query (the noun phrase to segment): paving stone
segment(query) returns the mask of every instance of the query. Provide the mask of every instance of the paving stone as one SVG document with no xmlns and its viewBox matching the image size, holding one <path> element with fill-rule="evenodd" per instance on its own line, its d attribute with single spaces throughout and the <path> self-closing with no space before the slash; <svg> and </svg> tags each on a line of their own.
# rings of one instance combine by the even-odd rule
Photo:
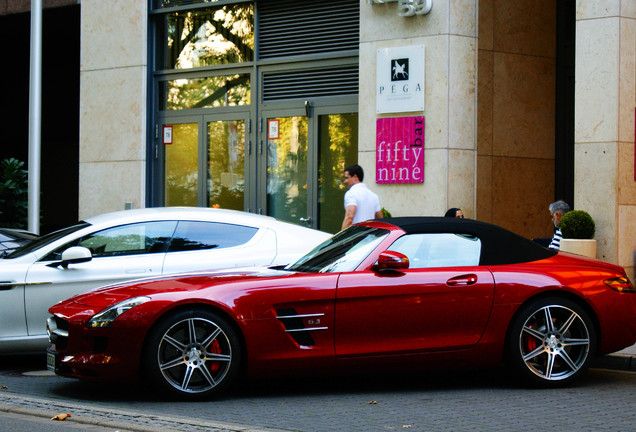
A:
<svg viewBox="0 0 636 432">
<path fill-rule="evenodd" d="M 391 371 L 375 376 L 316 378 L 253 381 L 242 383 L 224 397 L 213 401 L 187 402 L 164 399 L 140 385 L 109 383 L 87 383 L 65 378 L 12 371 L 3 374 L 0 367 L 0 386 L 6 386 L 0 393 L 0 410 L 25 409 L 45 411 L 52 416 L 60 412 L 71 412 L 74 419 L 86 420 L 88 424 L 117 424 L 130 430 L 149 431 L 179 431 L 246 432 L 299 431 L 303 432 L 358 431 L 515 431 L 538 430 L 565 431 L 612 431 L 633 430 L 636 420 L 633 399 L 636 392 L 636 372 L 593 369 L 574 387 L 557 389 L 529 389 L 516 384 L 500 371 L 425 373 L 414 375 L 396 375 Z"/>
</svg>

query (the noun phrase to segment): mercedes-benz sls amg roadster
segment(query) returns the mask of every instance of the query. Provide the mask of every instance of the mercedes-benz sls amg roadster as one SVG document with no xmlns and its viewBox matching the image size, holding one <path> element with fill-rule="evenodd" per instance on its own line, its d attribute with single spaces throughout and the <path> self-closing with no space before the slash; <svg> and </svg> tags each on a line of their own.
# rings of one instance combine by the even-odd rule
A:
<svg viewBox="0 0 636 432">
<path fill-rule="evenodd" d="M 202 398 L 220 394 L 241 376 L 252 377 L 376 370 L 380 371 L 459 367 L 498 367 L 503 364 L 532 385 L 553 386 L 570 384 L 584 373 L 593 357 L 619 350 L 636 343 L 636 291 L 622 268 L 613 264 L 548 249 L 499 227 L 469 219 L 416 217 L 384 219 L 357 224 L 333 236 L 293 264 L 282 267 L 247 268 L 183 274 L 112 285 L 70 298 L 49 309 L 48 330 L 52 342 L 47 356 L 48 366 L 59 375 L 89 380 L 148 380 L 163 391 L 188 398 Z"/>
</svg>

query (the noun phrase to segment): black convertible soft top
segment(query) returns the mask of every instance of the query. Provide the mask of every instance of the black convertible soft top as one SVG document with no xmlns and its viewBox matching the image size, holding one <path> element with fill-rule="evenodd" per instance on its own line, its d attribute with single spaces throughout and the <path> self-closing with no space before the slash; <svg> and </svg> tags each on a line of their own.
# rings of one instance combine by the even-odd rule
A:
<svg viewBox="0 0 636 432">
<path fill-rule="evenodd" d="M 480 239 L 482 247 L 481 252 L 480 265 L 499 265 L 529 262 L 547 258 L 554 256 L 558 251 L 543 247 L 537 243 L 498 226 L 470 219 L 443 217 L 396 217 L 376 220 L 397 226 L 409 234 L 418 233 L 453 233 L 474 235 Z"/>
</svg>

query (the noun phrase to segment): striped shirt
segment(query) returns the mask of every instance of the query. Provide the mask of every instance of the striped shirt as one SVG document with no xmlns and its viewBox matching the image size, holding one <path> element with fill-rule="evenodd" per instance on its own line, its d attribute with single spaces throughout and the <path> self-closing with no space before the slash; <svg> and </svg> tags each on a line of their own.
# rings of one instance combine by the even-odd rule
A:
<svg viewBox="0 0 636 432">
<path fill-rule="evenodd" d="M 562 234 L 561 230 L 557 228 L 551 242 L 549 246 L 550 249 L 560 250 L 560 242 L 562 238 Z"/>
</svg>

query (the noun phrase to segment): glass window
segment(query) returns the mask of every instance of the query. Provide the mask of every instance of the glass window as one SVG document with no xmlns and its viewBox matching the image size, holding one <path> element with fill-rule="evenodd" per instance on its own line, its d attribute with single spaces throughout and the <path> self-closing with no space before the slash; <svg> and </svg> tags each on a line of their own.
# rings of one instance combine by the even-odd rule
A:
<svg viewBox="0 0 636 432">
<path fill-rule="evenodd" d="M 245 105 L 250 105 L 250 87 L 249 74 L 238 74 L 234 75 L 225 75 L 188 79 L 182 79 L 160 82 L 160 110 L 176 110 Z"/>
<path fill-rule="evenodd" d="M 172 144 L 165 146 L 165 195 L 164 200 L 166 206 L 196 206 L 198 201 L 198 123 L 187 123 L 171 125 L 173 141 Z"/>
<path fill-rule="evenodd" d="M 176 227 L 176 221 L 158 221 L 156 222 L 146 222 L 120 226 L 107 229 L 85 236 L 58 248 L 46 256 L 43 260 L 60 260 L 63 252 L 71 246 L 80 246 L 88 248 L 91 252 L 94 258 L 165 252 L 169 241 Z"/>
<path fill-rule="evenodd" d="M 327 240 L 296 262 L 285 268 L 293 271 L 322 273 L 354 271 L 362 262 L 389 234 L 389 230 L 360 226 L 352 226 Z"/>
<path fill-rule="evenodd" d="M 294 116 L 274 119 L 267 119 L 278 125 L 278 137 L 267 139 L 267 201 L 268 215 L 287 222 L 298 223 L 300 218 L 307 218 L 307 168 L 308 146 L 308 124 L 307 117 Z"/>
<path fill-rule="evenodd" d="M 357 162 L 358 152 L 358 113 L 348 113 L 340 114 L 320 115 L 319 120 L 319 142 L 318 193 L 319 197 L 318 204 L 319 208 L 318 229 L 333 233 L 340 231 L 342 223 L 342 218 L 334 217 L 334 215 L 344 215 L 344 209 L 343 205 L 346 188 L 342 180 L 344 168 Z"/>
<path fill-rule="evenodd" d="M 254 57 L 254 12 L 252 4 L 243 3 L 188 11 L 173 12 L 160 15 L 160 21 L 157 26 L 158 30 L 157 40 L 164 45 L 158 49 L 157 62 L 157 69 L 186 69 L 224 64 L 242 63 L 252 61 Z"/>
<path fill-rule="evenodd" d="M 80 222 L 80 223 L 48 234 L 33 241 L 19 248 L 4 258 L 7 259 L 18 258 L 48 245 L 74 232 L 89 226 L 89 224 L 85 222 Z"/>
<path fill-rule="evenodd" d="M 231 247 L 241 245 L 248 242 L 257 232 L 259 228 L 230 224 L 210 222 L 180 221 L 174 236 L 170 245 L 169 252 L 189 251 Z"/>
<path fill-rule="evenodd" d="M 413 234 L 402 236 L 391 245 L 388 250 L 400 252 L 408 257 L 410 263 L 409 268 L 422 268 L 468 266 L 479 266 L 481 247 L 480 239 L 472 235 L 444 233 L 428 233 L 426 234 Z"/>
<path fill-rule="evenodd" d="M 208 123 L 208 180 L 207 187 L 209 207 L 243 210 L 244 206 L 244 179 L 245 121 L 237 120 L 233 121 L 217 121 Z"/>
</svg>

